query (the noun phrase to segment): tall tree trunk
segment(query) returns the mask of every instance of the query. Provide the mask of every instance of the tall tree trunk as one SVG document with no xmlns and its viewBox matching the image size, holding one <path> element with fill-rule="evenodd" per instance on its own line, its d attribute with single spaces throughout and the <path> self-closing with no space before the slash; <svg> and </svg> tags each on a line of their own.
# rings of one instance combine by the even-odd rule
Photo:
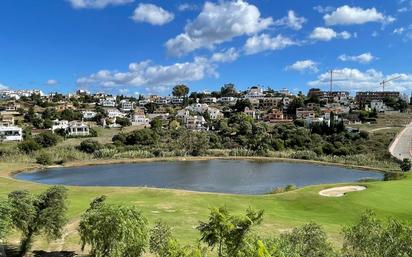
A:
<svg viewBox="0 0 412 257">
<path fill-rule="evenodd" d="M 32 231 L 28 231 L 30 232 L 23 238 L 21 242 L 20 249 L 19 257 L 24 257 L 28 251 L 29 251 L 31 247 L 32 241 L 33 232 Z"/>
</svg>

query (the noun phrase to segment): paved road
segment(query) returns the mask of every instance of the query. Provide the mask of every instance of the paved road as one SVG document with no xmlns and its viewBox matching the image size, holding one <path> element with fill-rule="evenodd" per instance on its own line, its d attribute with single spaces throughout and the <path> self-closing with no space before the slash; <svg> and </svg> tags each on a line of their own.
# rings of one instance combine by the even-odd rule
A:
<svg viewBox="0 0 412 257">
<path fill-rule="evenodd" d="M 390 147 L 389 150 L 393 156 L 401 160 L 405 158 L 408 158 L 412 160 L 411 150 L 412 144 L 412 121 L 410 124 L 406 126 L 404 130 L 398 134 L 397 138 L 395 139 L 393 143 Z"/>
</svg>

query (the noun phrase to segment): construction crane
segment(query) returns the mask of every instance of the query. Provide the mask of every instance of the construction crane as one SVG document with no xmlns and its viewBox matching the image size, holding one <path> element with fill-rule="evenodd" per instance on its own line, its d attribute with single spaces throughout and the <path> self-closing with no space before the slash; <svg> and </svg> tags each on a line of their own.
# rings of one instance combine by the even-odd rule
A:
<svg viewBox="0 0 412 257">
<path fill-rule="evenodd" d="M 333 91 L 333 78 L 334 74 L 340 74 L 344 73 L 340 70 L 335 70 L 331 69 L 333 70 L 329 70 L 330 78 L 329 83 L 329 87 L 330 87 L 329 89 L 330 95 Z"/>
<path fill-rule="evenodd" d="M 382 80 L 384 81 L 380 82 L 380 85 L 382 86 L 382 90 L 384 93 L 385 89 L 385 84 L 391 81 L 400 79 L 402 76 L 396 76 L 398 77 L 394 77 L 387 80 Z"/>
</svg>

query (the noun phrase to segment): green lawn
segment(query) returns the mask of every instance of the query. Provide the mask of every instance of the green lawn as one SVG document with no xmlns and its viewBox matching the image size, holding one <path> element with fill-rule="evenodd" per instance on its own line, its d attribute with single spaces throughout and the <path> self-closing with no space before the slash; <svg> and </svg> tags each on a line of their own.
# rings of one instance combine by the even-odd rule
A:
<svg viewBox="0 0 412 257">
<path fill-rule="evenodd" d="M 257 209 L 265 209 L 264 223 L 259 227 L 260 232 L 266 235 L 278 233 L 298 225 L 312 221 L 322 224 L 333 241 L 339 243 L 341 226 L 353 223 L 364 210 L 369 209 L 375 210 L 380 217 L 397 217 L 403 220 L 412 221 L 412 206 L 410 196 L 412 185 L 412 179 L 410 175 L 407 179 L 400 181 L 364 183 L 369 188 L 365 191 L 353 193 L 341 198 L 326 198 L 318 195 L 319 190 L 330 187 L 326 185 L 307 187 L 299 190 L 277 195 L 257 196 L 248 196 L 198 193 L 170 190 L 164 190 L 133 188 L 75 187 L 69 187 L 69 204 L 70 230 L 63 243 L 61 242 L 48 244 L 43 240 L 38 240 L 36 246 L 44 250 L 64 249 L 69 250 L 77 250 L 79 241 L 76 232 L 76 222 L 83 211 L 87 208 L 90 201 L 95 197 L 103 194 L 109 196 L 110 201 L 116 203 L 133 204 L 139 207 L 152 224 L 157 219 L 162 219 L 174 227 L 174 231 L 178 238 L 187 243 L 195 243 L 199 236 L 195 228 L 199 221 L 207 218 L 209 207 L 225 205 L 233 211 L 239 213 L 250 206 Z M 27 168 L 24 164 L 17 164 L 1 163 L 0 168 L 0 197 L 13 190 L 24 189 L 39 191 L 45 188 L 45 186 L 11 179 L 7 177 L 7 172 Z"/>
</svg>

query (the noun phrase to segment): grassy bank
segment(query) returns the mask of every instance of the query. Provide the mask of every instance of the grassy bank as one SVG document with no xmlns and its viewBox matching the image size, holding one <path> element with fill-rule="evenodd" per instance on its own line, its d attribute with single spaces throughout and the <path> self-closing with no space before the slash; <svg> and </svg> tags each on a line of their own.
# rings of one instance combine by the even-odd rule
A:
<svg viewBox="0 0 412 257">
<path fill-rule="evenodd" d="M 48 244 L 45 240 L 37 240 L 36 248 L 50 250 L 63 249 L 70 250 L 79 248 L 76 227 L 76 222 L 83 211 L 87 208 L 90 201 L 95 197 L 103 194 L 108 195 L 111 202 L 137 205 L 149 219 L 151 223 L 158 219 L 162 219 L 172 226 L 178 238 L 188 243 L 195 243 L 193 238 L 199 238 L 195 227 L 199 221 L 207 218 L 209 207 L 225 205 L 235 212 L 240 212 L 250 206 L 259 209 L 265 209 L 265 216 L 263 225 L 259 228 L 263 234 L 267 235 L 281 232 L 295 226 L 312 221 L 322 224 L 332 239 L 336 242 L 340 242 L 340 232 L 341 226 L 353 223 L 365 209 L 373 209 L 382 217 L 393 216 L 404 220 L 411 221 L 412 206 L 408 204 L 409 200 L 409 189 L 412 185 L 412 176 L 400 181 L 361 183 L 369 188 L 364 191 L 350 194 L 342 198 L 327 198 L 319 196 L 317 192 L 334 185 L 313 186 L 278 195 L 250 196 L 200 193 L 171 190 L 145 189 L 139 188 L 93 187 L 69 187 L 69 214 L 70 220 L 67 233 L 64 240 Z M 7 174 L 22 170 L 34 168 L 37 166 L 20 163 L 0 163 L 0 196 L 5 196 L 8 192 L 19 189 L 26 189 L 36 191 L 43 190 L 46 186 L 12 179 Z"/>
</svg>

